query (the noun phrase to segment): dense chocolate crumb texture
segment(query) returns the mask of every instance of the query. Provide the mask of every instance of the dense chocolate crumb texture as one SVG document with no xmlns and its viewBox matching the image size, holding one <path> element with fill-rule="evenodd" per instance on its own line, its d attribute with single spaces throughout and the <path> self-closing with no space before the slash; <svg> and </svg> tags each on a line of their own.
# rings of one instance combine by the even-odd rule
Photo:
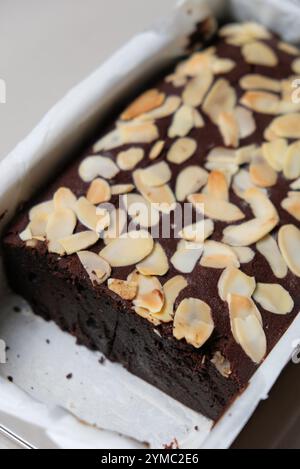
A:
<svg viewBox="0 0 300 469">
<path fill-rule="evenodd" d="M 197 349 L 227 331 L 239 349 L 239 356 L 248 357 L 255 366 L 261 363 L 299 311 L 300 243 L 300 104 L 292 101 L 293 82 L 300 72 L 300 51 L 295 47 L 280 41 L 262 26 L 254 23 L 228 24 L 221 28 L 214 45 L 185 59 L 155 87 L 145 92 L 124 110 L 112 129 L 99 140 L 79 162 L 72 184 L 56 188 L 50 199 L 33 206 L 28 214 L 27 225 L 19 235 L 28 248 L 37 249 L 42 242 L 58 259 L 76 255 L 94 287 L 105 284 L 107 293 L 117 295 L 129 304 L 133 311 L 157 328 L 167 323 L 174 338 Z M 152 229 L 187 201 L 203 219 L 181 228 L 178 239 L 152 236 Z M 231 361 L 216 348 L 211 361 L 223 377 L 230 378 Z M 106 205 L 113 201 L 113 211 Z M 130 230 L 126 226 L 128 219 L 132 225 Z"/>
</svg>

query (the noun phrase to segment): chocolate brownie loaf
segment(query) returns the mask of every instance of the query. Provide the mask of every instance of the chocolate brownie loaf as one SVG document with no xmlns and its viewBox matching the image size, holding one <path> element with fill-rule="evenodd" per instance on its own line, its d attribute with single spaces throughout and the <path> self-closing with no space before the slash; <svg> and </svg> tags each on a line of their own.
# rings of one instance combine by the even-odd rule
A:
<svg viewBox="0 0 300 469">
<path fill-rule="evenodd" d="M 41 194 L 31 202 L 29 208 L 18 215 L 7 231 L 3 242 L 6 270 L 11 287 L 29 301 L 35 313 L 48 320 L 53 320 L 64 330 L 74 335 L 80 344 L 103 352 L 109 360 L 120 362 L 131 372 L 193 409 L 216 421 L 236 396 L 245 389 L 250 378 L 296 317 L 300 306 L 300 105 L 292 101 L 292 83 L 300 69 L 300 54 L 298 49 L 281 41 L 259 24 L 245 23 L 224 26 L 207 49 L 197 52 L 181 61 L 173 71 L 136 99 L 82 156 L 78 158 Z"/>
</svg>

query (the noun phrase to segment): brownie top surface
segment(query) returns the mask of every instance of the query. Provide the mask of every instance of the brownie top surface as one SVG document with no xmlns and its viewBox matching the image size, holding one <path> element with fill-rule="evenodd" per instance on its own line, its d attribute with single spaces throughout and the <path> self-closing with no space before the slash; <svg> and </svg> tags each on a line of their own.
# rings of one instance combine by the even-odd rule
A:
<svg viewBox="0 0 300 469">
<path fill-rule="evenodd" d="M 249 23 L 224 26 L 207 48 L 183 59 L 168 76 L 161 79 L 134 101 L 84 154 L 71 163 L 59 177 L 30 203 L 30 209 L 22 212 L 9 228 L 4 243 L 18 247 L 37 250 L 49 258 L 49 270 L 53 267 L 94 289 L 96 295 L 108 295 L 122 302 L 125 311 L 141 316 L 169 340 L 178 341 L 178 350 L 198 352 L 200 359 L 208 355 L 225 375 L 232 373 L 244 384 L 281 337 L 298 313 L 300 305 L 299 279 L 300 275 L 300 180 L 300 104 L 292 103 L 293 81 L 300 70 L 300 53 L 296 48 L 284 43 L 260 25 Z M 117 213 L 122 232 L 113 233 Z"/>
</svg>

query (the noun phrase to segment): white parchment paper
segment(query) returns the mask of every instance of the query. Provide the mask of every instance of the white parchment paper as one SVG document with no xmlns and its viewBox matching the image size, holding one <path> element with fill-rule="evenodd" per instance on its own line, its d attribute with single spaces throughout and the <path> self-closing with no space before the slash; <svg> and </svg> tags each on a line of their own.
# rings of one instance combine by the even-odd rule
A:
<svg viewBox="0 0 300 469">
<path fill-rule="evenodd" d="M 300 337 L 300 317 L 294 323 L 253 378 L 246 392 L 236 401 L 218 424 L 211 431 L 211 421 L 188 409 L 151 386 L 130 374 L 118 365 L 109 362 L 99 363 L 101 356 L 75 344 L 74 339 L 61 331 L 54 325 L 34 316 L 26 304 L 6 292 L 5 275 L 1 271 L 0 296 L 1 305 L 0 336 L 8 345 L 8 363 L 0 366 L 0 412 L 27 425 L 27 439 L 34 438 L 34 429 L 44 433 L 52 444 L 62 448 L 124 448 L 141 447 L 143 442 L 158 448 L 176 441 L 180 447 L 193 448 L 205 447 L 224 448 L 229 446 L 252 414 L 261 399 L 265 398 L 290 356 L 293 342 Z M 220 19 L 229 14 L 232 19 L 257 20 L 265 23 L 288 40 L 300 41 L 299 21 L 300 11 L 296 1 L 262 0 L 243 0 L 221 1 L 188 0 L 179 2 L 178 9 L 170 14 L 169 18 L 132 40 L 89 77 L 75 88 L 49 112 L 38 126 L 0 165 L 0 214 L 7 213 L 0 223 L 0 230 L 22 200 L 26 200 L 64 157 L 67 150 L 74 148 L 86 133 L 114 104 L 123 94 L 134 92 L 134 86 L 167 61 L 180 55 L 196 23 L 204 19 L 211 9 Z M 15 313 L 13 309 L 18 304 L 22 313 Z M 13 377 L 13 384 L 6 380 L 7 376 Z"/>
</svg>

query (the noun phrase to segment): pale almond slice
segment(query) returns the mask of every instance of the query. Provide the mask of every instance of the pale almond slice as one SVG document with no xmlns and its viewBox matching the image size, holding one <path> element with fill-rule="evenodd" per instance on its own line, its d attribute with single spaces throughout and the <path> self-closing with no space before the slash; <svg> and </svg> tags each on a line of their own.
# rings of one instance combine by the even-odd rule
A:
<svg viewBox="0 0 300 469">
<path fill-rule="evenodd" d="M 52 199 L 51 201 L 49 201 L 43 202 L 31 208 L 29 212 L 29 220 L 31 221 L 38 215 L 47 215 L 49 216 L 54 210 L 54 204 Z"/>
<path fill-rule="evenodd" d="M 119 184 L 111 186 L 111 195 L 119 195 L 126 194 L 132 192 L 135 188 L 136 187 L 132 184 Z"/>
<path fill-rule="evenodd" d="M 30 237 L 35 238 L 45 238 L 46 234 L 48 220 L 50 216 L 44 213 L 38 213 L 31 221 L 28 226 L 30 230 L 32 236 Z"/>
<path fill-rule="evenodd" d="M 187 78 L 187 77 L 182 76 L 175 73 L 168 75 L 165 79 L 166 82 L 168 83 L 172 83 L 172 85 L 176 88 L 182 87 L 186 85 L 188 79 Z"/>
<path fill-rule="evenodd" d="M 192 107 L 197 107 L 201 105 L 205 96 L 213 82 L 213 73 L 207 68 L 205 71 L 188 82 L 187 86 L 183 92 L 182 98 L 184 103 L 185 104 Z"/>
<path fill-rule="evenodd" d="M 214 329 L 214 324 L 211 309 L 207 303 L 195 298 L 186 298 L 179 305 L 175 313 L 174 319 L 173 334 L 176 339 L 179 340 L 185 339 L 187 343 L 192 345 L 196 348 L 202 347 L 211 335 Z"/>
<path fill-rule="evenodd" d="M 243 197 L 245 201 L 249 204 L 254 214 L 255 218 L 260 218 L 265 220 L 267 219 L 276 218 L 279 220 L 278 212 L 273 204 L 269 199 L 267 195 L 258 188 L 250 188 L 244 193 Z"/>
<path fill-rule="evenodd" d="M 177 178 L 175 191 L 176 195 L 176 199 L 180 202 L 182 202 L 190 195 L 197 192 L 199 190 L 205 185 L 208 179 L 208 174 L 205 170 L 198 166 L 188 166 L 180 172 Z"/>
<path fill-rule="evenodd" d="M 295 179 L 299 178 L 300 174 L 300 139 L 289 146 L 287 151 L 284 156 L 283 167 L 283 172 L 286 179 Z"/>
<path fill-rule="evenodd" d="M 292 64 L 292 69 L 294 73 L 299 74 L 300 74 L 300 58 L 296 59 Z"/>
<path fill-rule="evenodd" d="M 91 230 L 98 232 L 102 231 L 109 226 L 110 220 L 109 213 L 105 210 L 101 211 L 90 202 L 84 197 L 80 197 L 76 203 L 75 212 L 78 219 L 82 225 Z"/>
<path fill-rule="evenodd" d="M 205 190 L 205 194 L 212 198 L 216 200 L 229 201 L 229 188 L 227 180 L 225 176 L 222 172 L 217 171 L 213 171 L 209 174 L 207 184 Z"/>
<path fill-rule="evenodd" d="M 171 147 L 167 155 L 167 160 L 172 163 L 177 164 L 181 164 L 188 160 L 195 152 L 197 148 L 197 142 L 191 138 L 186 137 L 184 138 L 180 138 L 175 141 Z"/>
<path fill-rule="evenodd" d="M 89 188 L 87 193 L 86 198 L 91 204 L 95 205 L 109 201 L 111 197 L 111 190 L 110 186 L 107 181 L 101 178 L 96 178 L 98 179 L 93 180 Z"/>
<path fill-rule="evenodd" d="M 234 149 L 230 149 L 222 147 L 214 147 L 209 153 L 207 156 L 207 161 L 217 163 L 235 164 L 236 162 L 236 152 Z"/>
<path fill-rule="evenodd" d="M 36 248 L 38 244 L 38 240 L 36 239 L 31 239 L 27 240 L 25 244 L 27 245 L 25 246 L 31 249 L 35 249 Z"/>
<path fill-rule="evenodd" d="M 231 181 L 232 176 L 233 176 L 239 171 L 239 167 L 236 163 L 214 162 L 209 161 L 205 164 L 205 168 L 210 171 L 214 171 L 215 170 L 223 172 L 226 177 L 228 181 Z"/>
<path fill-rule="evenodd" d="M 281 95 L 282 101 L 286 102 L 284 103 L 290 103 L 290 105 L 292 101 L 291 97 L 292 98 L 293 89 L 295 89 L 294 83 L 297 78 L 299 78 L 295 75 L 294 75 L 282 80 L 281 81 Z"/>
<path fill-rule="evenodd" d="M 244 197 L 244 193 L 249 189 L 254 188 L 256 187 L 252 180 L 249 172 L 245 169 L 241 169 L 234 177 L 232 188 L 235 193 L 238 197 L 242 198 Z M 263 191 L 265 189 L 259 189 Z"/>
<path fill-rule="evenodd" d="M 160 312 L 154 315 L 154 317 L 161 322 L 166 323 L 173 321 L 174 313 L 174 305 L 178 296 L 188 285 L 186 279 L 182 276 L 178 275 L 178 276 L 173 277 L 166 282 L 163 287 L 165 302 Z"/>
<path fill-rule="evenodd" d="M 239 141 L 240 130 L 238 121 L 236 115 L 232 110 L 228 112 L 221 112 L 218 117 L 218 127 L 223 139 L 225 146 L 238 147 Z"/>
<path fill-rule="evenodd" d="M 266 44 L 259 41 L 255 41 L 248 44 L 245 44 L 242 48 L 242 54 L 246 62 L 252 65 L 260 65 L 268 67 L 274 67 L 278 65 L 278 59 L 276 55 L 272 49 Z"/>
<path fill-rule="evenodd" d="M 167 97 L 167 98 L 162 106 L 140 116 L 139 116 L 138 120 L 143 121 L 153 121 L 157 120 L 173 115 L 181 105 L 182 101 L 180 97 L 173 95 L 175 96 L 171 96 Z"/>
<path fill-rule="evenodd" d="M 147 200 L 152 204 L 155 204 L 155 207 L 157 210 L 167 214 L 174 210 L 176 206 L 176 200 L 173 192 L 168 184 L 158 187 L 150 187 L 145 185 L 142 180 L 141 174 L 141 170 L 136 170 L 133 174 L 134 183 L 137 189 L 143 196 Z"/>
<path fill-rule="evenodd" d="M 142 196 L 134 193 L 123 196 L 122 200 L 127 211 L 129 215 L 136 225 L 146 228 L 152 227 L 158 224 L 160 219 L 160 215 L 158 211 Z"/>
<path fill-rule="evenodd" d="M 197 109 L 193 109 L 194 126 L 196 129 L 201 128 L 203 128 L 205 126 L 205 122 L 202 116 L 198 110 Z"/>
<path fill-rule="evenodd" d="M 119 124 L 118 130 L 119 130 L 121 140 L 123 144 L 141 144 L 145 143 L 146 144 L 151 143 L 159 138 L 159 132 L 157 126 L 152 122 L 140 122 L 136 121 L 129 124 Z"/>
<path fill-rule="evenodd" d="M 137 98 L 121 115 L 121 120 L 131 120 L 141 115 L 161 106 L 165 99 L 165 94 L 156 89 L 152 89 L 147 91 Z"/>
<path fill-rule="evenodd" d="M 213 363 L 218 371 L 223 377 L 227 379 L 231 376 L 232 372 L 231 367 L 229 360 L 224 357 L 221 353 L 222 352 L 216 351 L 211 361 L 211 363 Z"/>
<path fill-rule="evenodd" d="M 184 76 L 194 77 L 206 72 L 206 70 L 210 68 L 213 60 L 215 52 L 215 48 L 210 48 L 200 52 L 196 52 L 186 60 L 182 62 L 177 66 L 176 71 L 177 75 Z"/>
<path fill-rule="evenodd" d="M 269 265 L 274 275 L 278 278 L 285 278 L 288 272 L 287 266 L 281 254 L 276 241 L 272 236 L 268 235 L 260 240 L 256 245 L 258 252 L 265 258 Z"/>
<path fill-rule="evenodd" d="M 170 138 L 181 137 L 186 137 L 194 127 L 194 117 L 193 108 L 187 105 L 183 105 L 177 110 L 175 114 L 171 125 L 168 131 L 168 135 Z"/>
<path fill-rule="evenodd" d="M 113 130 L 97 141 L 93 146 L 93 152 L 97 153 L 101 151 L 108 151 L 123 145 L 124 143 L 122 140 L 121 135 L 118 128 Z"/>
<path fill-rule="evenodd" d="M 164 294 L 162 286 L 160 282 L 157 277 L 149 276 L 145 276 L 137 272 L 129 276 L 128 281 L 132 280 L 137 282 L 138 287 L 138 291 L 137 295 L 134 300 L 133 303 L 136 308 L 141 308 L 147 310 L 151 313 L 158 313 L 162 310 L 164 303 Z"/>
<path fill-rule="evenodd" d="M 106 157 L 100 156 L 89 156 L 84 159 L 80 165 L 79 170 L 79 175 L 84 182 L 90 182 L 95 179 L 99 176 L 106 179 L 111 179 L 115 177 L 119 173 L 119 169 L 115 163 L 110 159 Z"/>
<path fill-rule="evenodd" d="M 227 301 L 228 295 L 231 294 L 236 294 L 242 296 L 248 297 L 250 298 L 255 290 L 256 286 L 255 278 L 247 275 L 240 270 L 233 266 L 230 266 L 225 269 L 220 278 L 218 284 L 218 290 L 220 298 L 224 301 Z"/>
<path fill-rule="evenodd" d="M 237 256 L 240 263 L 241 264 L 246 264 L 250 262 L 254 259 L 255 255 L 255 253 L 251 248 L 247 247 L 231 247 Z"/>
<path fill-rule="evenodd" d="M 237 98 L 234 88 L 232 88 L 227 80 L 223 79 L 219 79 L 213 86 L 206 98 L 203 104 L 203 109 L 205 113 L 209 116 L 212 121 L 217 125 L 220 113 L 225 112 L 232 112 L 235 107 Z"/>
<path fill-rule="evenodd" d="M 152 313 L 147 309 L 135 306 L 133 309 L 134 310 L 136 314 L 145 319 L 155 326 L 161 325 L 160 324 L 161 322 L 157 319 L 156 319 L 154 314 Z"/>
<path fill-rule="evenodd" d="M 262 25 L 255 22 L 245 22 L 243 23 L 230 23 L 220 28 L 219 33 L 221 37 L 239 36 L 246 35 L 249 37 L 249 40 L 258 39 L 270 39 L 271 35 L 267 29 Z"/>
<path fill-rule="evenodd" d="M 229 223 L 230 222 L 238 221 L 246 217 L 237 206 L 229 202 L 222 200 L 217 200 L 205 194 L 193 194 L 188 197 L 188 201 L 193 204 L 197 211 L 204 214 L 205 216 L 214 220 L 217 220 Z"/>
<path fill-rule="evenodd" d="M 163 185 L 169 182 L 171 178 L 172 174 L 169 165 L 164 161 L 155 164 L 151 166 L 149 166 L 145 169 L 141 170 L 141 179 L 143 184 L 150 187 L 158 187 Z"/>
<path fill-rule="evenodd" d="M 253 296 L 254 300 L 262 306 L 262 308 L 272 313 L 280 315 L 284 315 L 288 314 L 293 310 L 294 306 L 294 302 L 289 293 L 285 288 L 278 284 L 274 284 L 258 283 L 255 291 Z"/>
<path fill-rule="evenodd" d="M 279 137 L 274 131 L 270 124 L 270 126 L 265 129 L 264 134 L 264 138 L 269 142 L 271 142 L 279 138 Z"/>
<path fill-rule="evenodd" d="M 239 130 L 239 139 L 243 139 L 248 137 L 254 133 L 256 129 L 256 123 L 252 112 L 240 106 L 239 106 L 235 108 L 234 113 L 235 118 L 238 124 Z"/>
<path fill-rule="evenodd" d="M 93 231 L 82 231 L 84 232 L 77 233 L 59 240 L 59 242 L 63 247 L 63 248 L 68 255 L 70 255 L 86 249 L 96 244 L 99 239 L 99 235 Z"/>
<path fill-rule="evenodd" d="M 278 235 L 278 242 L 280 250 L 285 261 L 292 273 L 298 277 L 300 277 L 300 230 L 296 226 L 292 225 L 285 225 L 280 228 Z"/>
<path fill-rule="evenodd" d="M 293 113 L 291 114 L 285 115 L 275 118 L 271 124 L 269 128 L 269 132 L 270 132 L 278 138 L 296 139 L 300 139 L 300 113 Z"/>
<path fill-rule="evenodd" d="M 201 258 L 200 265 L 203 267 L 218 269 L 223 269 L 229 266 L 234 266 L 239 267 L 240 265 L 238 258 L 234 251 L 228 246 L 222 243 L 214 241 L 205 241 L 203 254 Z"/>
<path fill-rule="evenodd" d="M 50 214 L 47 223 L 46 232 L 46 236 L 49 243 L 48 248 L 49 252 L 58 253 L 56 254 L 63 255 L 64 249 L 59 242 L 60 239 L 70 236 L 73 232 L 76 226 L 76 217 L 73 211 L 69 209 L 65 208 L 61 208 L 56 210 Z"/>
<path fill-rule="evenodd" d="M 32 240 L 33 236 L 31 231 L 30 228 L 30 223 L 20 234 L 19 232 L 19 237 L 22 241 L 26 242 Z"/>
<path fill-rule="evenodd" d="M 241 147 L 236 150 L 235 149 L 235 154 L 236 164 L 241 165 L 251 162 L 253 157 L 257 154 L 258 150 L 258 148 L 256 145 L 252 144 L 253 145 L 249 145 L 242 147 Z"/>
<path fill-rule="evenodd" d="M 234 338 L 236 341 L 242 348 L 248 357 L 255 363 L 259 364 L 264 358 L 267 352 L 267 343 L 261 320 L 261 316 L 253 301 L 249 298 L 232 294 L 228 298 L 231 327 Z"/>
<path fill-rule="evenodd" d="M 53 201 L 54 207 L 55 209 L 62 208 L 68 208 L 72 210 L 74 210 L 74 208 L 76 204 L 76 197 L 70 189 L 65 187 L 60 187 L 55 193 L 53 197 Z"/>
<path fill-rule="evenodd" d="M 92 252 L 88 251 L 78 251 L 77 254 L 80 261 L 87 273 L 92 283 L 101 284 L 107 280 L 111 274 L 111 267 L 106 261 L 96 254 Z"/>
<path fill-rule="evenodd" d="M 128 301 L 132 300 L 136 297 L 138 289 L 138 287 L 137 283 L 124 280 L 115 279 L 111 277 L 108 281 L 108 288 L 123 299 Z"/>
<path fill-rule="evenodd" d="M 149 158 L 150 160 L 154 160 L 158 158 L 163 150 L 165 146 L 165 141 L 161 140 L 160 140 L 156 142 L 151 149 L 150 153 L 149 154 Z"/>
<path fill-rule="evenodd" d="M 258 152 L 256 156 L 253 157 L 249 170 L 251 179 L 254 185 L 264 188 L 273 187 L 277 182 L 278 177 L 277 173 L 267 162 L 263 156 L 261 152 Z"/>
<path fill-rule="evenodd" d="M 114 209 L 110 214 L 110 224 L 107 230 L 104 231 L 104 242 L 107 246 L 110 242 L 118 238 L 123 234 L 124 234 L 126 230 L 125 231 L 127 220 L 127 215 L 125 211 L 121 209 Z"/>
<path fill-rule="evenodd" d="M 202 243 L 211 236 L 214 230 L 214 224 L 212 220 L 206 219 L 185 227 L 179 232 L 179 236 L 183 239 L 187 241 L 198 243 Z"/>
<path fill-rule="evenodd" d="M 178 243 L 177 250 L 174 254 L 170 260 L 174 268 L 180 272 L 185 273 L 191 273 L 194 269 L 201 256 L 203 252 L 203 243 L 187 242 L 183 240 Z"/>
<path fill-rule="evenodd" d="M 262 147 L 262 152 L 263 156 L 267 162 L 274 170 L 279 172 L 283 170 L 284 161 L 288 148 L 288 144 L 287 140 L 283 139 L 276 139 L 271 142 L 264 143 Z"/>
<path fill-rule="evenodd" d="M 224 74 L 228 73 L 233 70 L 236 66 L 236 64 L 233 60 L 229 59 L 219 58 L 215 57 L 211 64 L 211 69 L 214 74 Z"/>
<path fill-rule="evenodd" d="M 121 170 L 125 171 L 129 171 L 135 168 L 140 162 L 144 157 L 144 150 L 141 148 L 135 147 L 133 147 L 129 149 L 121 152 L 117 155 L 117 164 Z"/>
<path fill-rule="evenodd" d="M 241 88 L 245 90 L 260 90 L 277 92 L 281 92 L 281 84 L 279 80 L 274 79 L 258 74 L 249 74 L 242 77 L 239 83 Z"/>
<path fill-rule="evenodd" d="M 224 229 L 223 234 L 223 242 L 231 246 L 240 247 L 245 246 L 249 246 L 255 243 L 271 232 L 275 227 L 278 223 L 278 216 L 267 220 L 260 218 L 255 218 L 239 225 L 230 226 Z"/>
<path fill-rule="evenodd" d="M 281 41 L 277 44 L 278 49 L 290 55 L 297 56 L 300 54 L 300 50 L 295 46 L 294 46 L 291 44 Z"/>
<path fill-rule="evenodd" d="M 291 189 L 296 190 L 300 190 L 300 178 L 297 179 L 297 180 L 290 184 Z"/>
<path fill-rule="evenodd" d="M 155 243 L 153 250 L 150 255 L 141 262 L 136 266 L 137 270 L 142 274 L 148 276 L 154 275 L 155 276 L 163 276 L 168 272 L 169 268 L 169 263 L 164 249 L 159 243 Z"/>
<path fill-rule="evenodd" d="M 134 231 L 123 234 L 118 238 L 112 241 L 100 251 L 100 256 L 107 260 L 112 267 L 123 267 L 133 265 L 138 263 L 147 257 L 152 251 L 154 244 L 153 239 L 147 231 L 142 230 L 140 231 Z"/>
<path fill-rule="evenodd" d="M 240 99 L 241 104 L 254 111 L 258 113 L 274 115 L 278 114 L 279 110 L 280 100 L 278 96 L 269 92 L 263 91 L 247 91 Z"/>
<path fill-rule="evenodd" d="M 300 222 L 300 193 L 296 192 L 297 193 L 292 192 L 294 193 L 289 193 L 287 198 L 284 199 L 281 204 L 281 207 L 285 210 L 296 219 Z"/>
</svg>

